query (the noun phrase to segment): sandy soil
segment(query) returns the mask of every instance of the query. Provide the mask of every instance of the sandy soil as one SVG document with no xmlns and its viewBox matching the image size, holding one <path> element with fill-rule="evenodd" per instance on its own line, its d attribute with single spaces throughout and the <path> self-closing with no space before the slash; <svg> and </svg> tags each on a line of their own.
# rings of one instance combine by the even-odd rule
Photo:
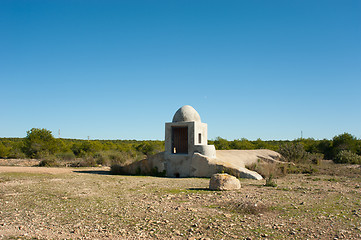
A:
<svg viewBox="0 0 361 240">
<path fill-rule="evenodd" d="M 17 173 L 33 173 L 54 174 L 71 173 L 74 172 L 79 171 L 79 168 L 67 168 L 37 167 L 33 167 L 13 166 L 0 166 L 0 173 L 12 173 L 10 172 Z M 82 171 L 88 171 L 86 170 L 97 171 L 108 171 L 111 169 L 108 167 L 101 167 L 97 168 L 93 167 L 95 168 L 81 168 Z"/>
</svg>

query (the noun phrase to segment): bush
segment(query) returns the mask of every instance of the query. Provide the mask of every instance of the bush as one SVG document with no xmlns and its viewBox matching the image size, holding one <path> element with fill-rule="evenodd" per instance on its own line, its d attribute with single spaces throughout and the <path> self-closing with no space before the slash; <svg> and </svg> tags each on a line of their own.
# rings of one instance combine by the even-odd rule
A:
<svg viewBox="0 0 361 240">
<path fill-rule="evenodd" d="M 109 158 L 107 152 L 102 152 L 104 151 L 95 153 L 93 157 L 95 158 L 96 163 L 100 165 L 107 166 L 110 164 Z"/>
<path fill-rule="evenodd" d="M 64 152 L 56 154 L 57 158 L 59 158 L 66 161 L 74 160 L 75 158 L 75 156 L 73 152 Z"/>
<path fill-rule="evenodd" d="M 270 174 L 270 175 L 267 179 L 266 177 L 266 181 L 265 186 L 270 187 L 277 187 L 277 185 L 274 179 L 272 174 Z"/>
<path fill-rule="evenodd" d="M 324 158 L 327 159 L 332 159 L 332 140 L 322 139 L 324 140 L 320 140 L 317 144 L 317 152 L 324 154 Z"/>
<path fill-rule="evenodd" d="M 217 137 L 215 141 L 214 142 L 215 148 L 218 150 L 226 150 L 230 149 L 229 143 L 228 140 L 224 139 L 220 137 Z"/>
<path fill-rule="evenodd" d="M 313 166 L 315 165 L 305 164 L 298 164 L 296 165 L 289 165 L 286 170 L 287 173 L 290 174 L 312 174 L 318 172 L 318 169 Z"/>
<path fill-rule="evenodd" d="M 287 143 L 280 146 L 279 152 L 282 156 L 284 158 L 282 159 L 288 162 L 300 163 L 305 162 L 308 160 L 308 154 L 304 149 L 303 145 L 299 143 Z"/>
<path fill-rule="evenodd" d="M 255 149 L 255 147 L 253 143 L 248 140 L 244 138 L 240 139 L 242 140 L 235 140 L 231 142 L 230 143 L 230 147 L 231 149 L 235 149 L 250 150 Z"/>
<path fill-rule="evenodd" d="M 288 164 L 278 163 L 273 163 L 263 162 L 260 160 L 259 159 L 258 163 L 253 164 L 245 167 L 260 174 L 262 177 L 267 179 L 268 178 L 272 176 L 272 178 L 275 177 L 275 178 L 284 176 L 287 174 Z"/>
<path fill-rule="evenodd" d="M 321 161 L 322 160 L 324 159 L 324 155 L 321 153 L 309 153 L 308 156 L 309 154 L 308 159 L 314 164 L 319 165 Z"/>
<path fill-rule="evenodd" d="M 78 166 L 81 167 L 94 167 L 98 166 L 98 165 L 93 157 L 88 157 L 86 158 L 85 158 L 80 161 Z"/>
<path fill-rule="evenodd" d="M 95 159 L 97 164 L 107 166 L 116 165 L 114 164 L 122 165 L 126 163 L 130 163 L 135 161 L 138 159 L 136 154 L 133 158 L 133 155 L 130 153 L 126 152 L 122 152 L 114 150 L 111 150 L 107 151 L 103 151 L 95 153 L 94 156 Z"/>
<path fill-rule="evenodd" d="M 136 150 L 142 153 L 147 156 L 150 156 L 158 153 L 165 149 L 163 149 L 163 143 L 159 144 L 159 142 L 144 142 L 135 147 Z"/>
<path fill-rule="evenodd" d="M 44 167 L 56 167 L 61 165 L 55 160 L 57 159 L 51 158 L 47 158 L 49 159 L 44 159 L 40 161 L 39 166 Z"/>
<path fill-rule="evenodd" d="M 288 174 L 312 174 L 318 172 L 318 169 L 312 164 L 305 164 L 301 163 L 297 164 L 291 163 L 268 163 L 259 161 L 258 163 L 247 166 L 246 167 L 251 170 L 258 172 L 262 177 L 269 181 L 269 183 L 266 182 L 266 185 L 272 183 L 273 179 L 279 178 L 284 176 Z"/>
<path fill-rule="evenodd" d="M 88 157 L 88 156 L 100 151 L 102 147 L 101 145 L 102 144 L 97 141 L 92 141 L 86 140 L 88 141 L 75 142 L 71 147 L 71 149 L 75 155 L 75 156 L 80 157 Z"/>
<path fill-rule="evenodd" d="M 1 143 L 0 144 L 0 158 L 7 158 L 10 153 L 11 148 L 6 146 Z"/>
<path fill-rule="evenodd" d="M 8 142 L 7 144 L 3 144 L 6 146 L 10 148 L 8 154 L 7 153 L 7 158 L 22 159 L 26 158 L 26 156 L 24 152 L 23 153 L 24 144 L 22 138 L 20 141 Z"/>
<path fill-rule="evenodd" d="M 343 150 L 338 153 L 333 161 L 336 163 L 342 163 L 357 164 L 361 164 L 361 156 L 357 155 L 357 154 L 352 152 L 348 150 Z"/>
</svg>

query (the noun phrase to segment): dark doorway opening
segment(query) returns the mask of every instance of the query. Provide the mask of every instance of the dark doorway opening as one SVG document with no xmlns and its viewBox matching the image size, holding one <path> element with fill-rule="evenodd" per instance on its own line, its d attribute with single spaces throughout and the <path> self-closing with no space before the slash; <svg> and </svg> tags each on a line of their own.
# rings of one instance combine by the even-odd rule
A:
<svg viewBox="0 0 361 240">
<path fill-rule="evenodd" d="M 175 154 L 188 154 L 188 127 L 173 127 L 172 130 L 172 153 Z"/>
</svg>

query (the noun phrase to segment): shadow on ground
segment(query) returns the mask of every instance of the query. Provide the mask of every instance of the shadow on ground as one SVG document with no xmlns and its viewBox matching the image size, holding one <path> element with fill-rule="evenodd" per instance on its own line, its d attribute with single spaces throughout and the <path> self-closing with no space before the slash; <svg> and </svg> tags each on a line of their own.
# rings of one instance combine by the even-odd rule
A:
<svg viewBox="0 0 361 240">
<path fill-rule="evenodd" d="M 93 174 L 104 175 L 113 175 L 110 171 L 102 170 L 77 170 L 78 171 L 74 171 L 72 172 L 79 173 Z"/>
<path fill-rule="evenodd" d="M 209 188 L 187 188 L 187 190 L 198 191 L 214 191 L 209 189 Z"/>
</svg>

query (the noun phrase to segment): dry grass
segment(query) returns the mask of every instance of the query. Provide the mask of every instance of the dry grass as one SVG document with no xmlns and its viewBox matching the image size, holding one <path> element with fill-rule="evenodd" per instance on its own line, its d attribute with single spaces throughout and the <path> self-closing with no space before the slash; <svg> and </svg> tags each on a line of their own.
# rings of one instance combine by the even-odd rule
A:
<svg viewBox="0 0 361 240">
<path fill-rule="evenodd" d="M 268 211 L 270 211 L 271 208 L 265 204 L 261 202 L 258 202 L 246 200 L 241 201 L 239 200 L 232 200 L 224 204 L 224 208 L 223 206 L 222 208 L 234 213 L 243 214 L 252 214 L 250 215 L 262 214 Z"/>
</svg>

